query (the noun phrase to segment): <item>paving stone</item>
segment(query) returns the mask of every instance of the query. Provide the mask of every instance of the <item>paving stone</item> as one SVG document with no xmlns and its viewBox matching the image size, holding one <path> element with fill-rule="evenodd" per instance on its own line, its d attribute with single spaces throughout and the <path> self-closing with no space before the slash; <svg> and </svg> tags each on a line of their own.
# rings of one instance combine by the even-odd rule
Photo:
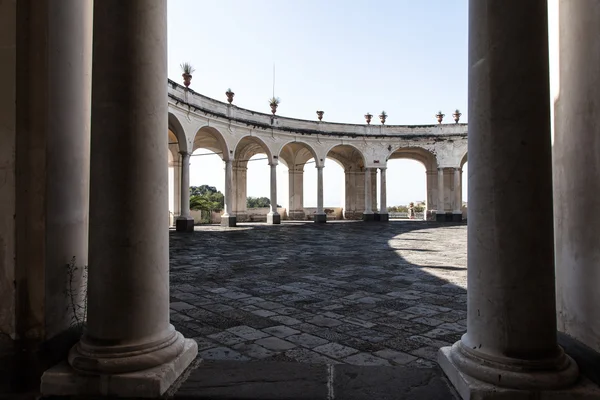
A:
<svg viewBox="0 0 600 400">
<path fill-rule="evenodd" d="M 257 340 L 255 343 L 266 348 L 270 350 L 277 351 L 283 351 L 298 347 L 294 344 L 279 338 L 275 337 L 268 337 L 266 338 Z"/>
<path fill-rule="evenodd" d="M 355 365 L 368 366 L 391 366 L 391 364 L 386 360 L 369 353 L 360 353 L 344 358 L 343 361 L 349 364 Z"/>
<path fill-rule="evenodd" d="M 201 337 L 193 337 L 193 340 L 197 342 L 198 347 L 198 351 L 202 351 L 203 350 L 215 347 L 218 347 L 218 344 Z"/>
<path fill-rule="evenodd" d="M 226 347 L 217 347 L 215 348 L 208 349 L 199 352 L 199 357 L 206 360 L 222 360 L 245 361 L 250 360 L 250 358 L 236 351 Z"/>
<path fill-rule="evenodd" d="M 341 364 L 341 362 L 330 358 L 305 348 L 295 348 L 285 352 L 284 355 L 299 362 L 311 364 Z"/>
<path fill-rule="evenodd" d="M 426 346 L 427 347 L 422 347 L 412 351 L 410 353 L 421 358 L 427 359 L 435 362 L 437 359 L 437 355 L 439 348 Z"/>
<path fill-rule="evenodd" d="M 261 331 L 248 326 L 241 325 L 227 329 L 227 331 L 246 340 L 255 340 L 269 336 L 269 335 Z"/>
<path fill-rule="evenodd" d="M 323 345 L 315 347 L 312 350 L 323 354 L 332 358 L 340 359 L 359 352 L 359 350 L 336 343 L 328 343 Z"/>
<path fill-rule="evenodd" d="M 283 223 L 275 229 L 264 224 L 251 223 L 238 230 L 227 231 L 231 240 L 224 240 L 224 229 L 218 226 L 198 226 L 194 235 L 184 235 L 171 230 L 170 269 L 172 322 L 179 331 L 198 340 L 202 351 L 220 347 L 236 351 L 231 346 L 244 344 L 247 351 L 264 349 L 274 353 L 264 359 L 288 361 L 326 359 L 330 362 L 344 362 L 311 350 L 298 343 L 289 342 L 300 347 L 284 351 L 267 348 L 256 342 L 273 336 L 285 341 L 303 334 L 318 338 L 324 343 L 309 343 L 312 348 L 336 344 L 356 349 L 360 353 L 369 353 L 378 358 L 377 352 L 397 352 L 418 358 L 406 364 L 426 370 L 436 365 L 432 361 L 422 357 L 433 357 L 433 350 L 456 341 L 466 329 L 466 224 L 453 226 L 415 221 L 391 222 L 387 224 L 366 224 L 336 221 L 326 226 L 317 226 L 310 222 Z M 243 336 L 231 334 L 227 329 L 254 328 Z M 337 322 L 326 321 L 337 326 L 318 325 L 310 322 L 326 317 Z M 208 337 L 220 333 L 234 341 L 219 342 Z M 296 351 L 295 358 L 286 356 L 286 351 Z M 265 247 L 276 257 L 265 254 Z M 257 352 L 257 357 L 269 354 Z M 295 324 L 286 328 L 286 322 Z M 388 357 L 390 363 L 399 364 Z"/>
<path fill-rule="evenodd" d="M 286 341 L 287 340 L 301 346 L 309 348 L 313 348 L 320 345 L 327 343 L 328 341 L 319 337 L 304 333 L 300 334 L 293 335 L 286 337 Z"/>
<path fill-rule="evenodd" d="M 233 345 L 238 344 L 244 342 L 245 339 L 242 338 L 229 332 L 223 331 L 225 332 L 221 332 L 214 334 L 213 334 L 206 336 L 210 339 L 226 345 Z"/>
<path fill-rule="evenodd" d="M 385 349 L 372 353 L 375 355 L 393 362 L 397 364 L 406 364 L 417 359 L 415 356 L 401 352 L 389 349 Z"/>
<path fill-rule="evenodd" d="M 263 359 L 271 356 L 275 354 L 274 352 L 267 349 L 259 345 L 254 343 L 249 344 L 243 343 L 238 344 L 234 345 L 233 349 L 250 357 L 256 359 Z"/>
<path fill-rule="evenodd" d="M 305 321 L 308 323 L 319 326 L 324 327 L 330 327 L 337 326 L 343 324 L 339 320 L 331 318 L 326 317 L 321 315 L 318 315 L 313 318 L 309 320 Z"/>
<path fill-rule="evenodd" d="M 296 325 L 302 323 L 302 321 L 288 316 L 282 315 L 278 316 L 274 316 L 270 317 L 270 319 L 279 323 L 286 325 Z"/>
<path fill-rule="evenodd" d="M 269 334 L 277 337 L 282 338 L 300 333 L 300 331 L 289 327 L 287 326 L 281 325 L 279 326 L 275 326 L 263 329 L 263 331 Z"/>
</svg>

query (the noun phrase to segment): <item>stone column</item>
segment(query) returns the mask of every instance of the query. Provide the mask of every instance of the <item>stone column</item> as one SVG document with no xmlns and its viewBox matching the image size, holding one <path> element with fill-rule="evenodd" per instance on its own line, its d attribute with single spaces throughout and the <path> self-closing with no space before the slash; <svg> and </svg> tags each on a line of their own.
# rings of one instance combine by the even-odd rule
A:
<svg viewBox="0 0 600 400">
<path fill-rule="evenodd" d="M 363 213 L 363 221 L 369 222 L 374 220 L 374 214 L 372 210 L 372 192 L 371 177 L 372 177 L 370 168 L 365 168 L 364 172 L 365 182 L 364 194 L 365 202 L 365 210 Z"/>
<path fill-rule="evenodd" d="M 234 227 L 236 226 L 236 217 L 233 213 L 232 203 L 233 199 L 232 191 L 233 179 L 233 160 L 225 160 L 225 182 L 224 205 L 224 213 L 221 217 L 221 226 Z"/>
<path fill-rule="evenodd" d="M 387 167 L 381 167 L 380 170 L 380 213 L 379 211 L 380 217 L 380 221 L 385 222 L 389 222 L 389 215 L 387 209 L 387 190 L 386 171 Z"/>
<path fill-rule="evenodd" d="M 317 208 L 316 212 L 314 216 L 314 222 L 321 223 L 325 223 L 327 219 L 327 215 L 324 211 L 323 198 L 324 194 L 323 183 L 323 166 L 316 166 L 318 174 L 317 175 Z"/>
<path fill-rule="evenodd" d="M 463 398 L 509 398 L 513 399 L 546 398 L 542 391 L 567 387 L 579 377 L 577 365 L 557 344 L 554 272 L 551 148 L 549 111 L 548 34 L 546 1 L 532 0 L 507 9 L 504 1 L 470 1 L 469 9 L 469 168 L 478 172 L 470 175 L 469 190 L 468 272 L 468 305 L 467 332 L 454 346 L 440 349 L 438 361 Z M 518 218 L 510 218 L 515 212 L 518 203 Z"/>
<path fill-rule="evenodd" d="M 436 212 L 436 220 L 440 222 L 445 221 L 445 213 L 444 190 L 444 168 L 438 168 L 438 204 Z"/>
<path fill-rule="evenodd" d="M 277 211 L 277 163 L 273 162 L 269 164 L 271 168 L 270 179 L 270 188 L 271 192 L 270 195 L 271 207 L 271 211 L 267 215 L 267 224 L 280 224 L 281 218 Z"/>
<path fill-rule="evenodd" d="M 46 393 L 65 395 L 111 395 L 119 397 L 158 397 L 170 386 L 196 356 L 198 347 L 193 340 L 186 340 L 169 322 L 169 244 L 167 224 L 163 214 L 168 205 L 167 155 L 167 85 L 167 0 L 135 0 L 124 3 L 118 0 L 94 1 L 94 31 L 92 92 L 89 255 L 88 318 L 85 334 L 69 354 L 70 370 L 65 365 L 56 367 L 53 384 L 42 381 L 42 388 L 50 389 Z"/>
<path fill-rule="evenodd" d="M 194 220 L 190 215 L 190 190 L 189 175 L 190 153 L 183 151 L 180 152 L 181 156 L 181 164 L 181 208 L 180 206 L 181 212 L 176 221 L 176 231 L 191 232 L 194 230 Z"/>
<path fill-rule="evenodd" d="M 236 216 L 236 222 L 238 221 L 243 222 L 248 220 L 247 211 L 247 164 L 241 164 L 238 160 L 233 167 L 233 192 L 234 192 L 233 212 Z"/>
<path fill-rule="evenodd" d="M 288 217 L 292 220 L 306 220 L 303 205 L 303 165 L 299 169 L 289 168 L 289 208 Z"/>
<path fill-rule="evenodd" d="M 598 233 L 600 222 L 600 148 L 598 140 L 600 132 L 600 69 L 600 49 L 598 45 L 600 34 L 600 0 L 572 1 L 559 0 L 559 52 L 558 69 L 560 86 L 555 100 L 554 183 L 554 202 L 558 312 L 558 330 L 568 333 L 594 350 L 600 353 L 600 319 L 597 314 L 600 301 L 600 292 L 597 287 L 600 280 Z"/>
<path fill-rule="evenodd" d="M 454 168 L 454 204 L 453 217 L 452 215 L 453 222 L 458 222 L 462 221 L 462 201 L 461 168 Z"/>
</svg>

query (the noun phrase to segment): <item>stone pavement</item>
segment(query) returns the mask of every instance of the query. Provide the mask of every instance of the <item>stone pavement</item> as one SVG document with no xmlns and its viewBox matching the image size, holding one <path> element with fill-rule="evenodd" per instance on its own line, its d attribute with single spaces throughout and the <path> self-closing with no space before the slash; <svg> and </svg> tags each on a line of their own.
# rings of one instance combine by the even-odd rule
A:
<svg viewBox="0 0 600 400">
<path fill-rule="evenodd" d="M 171 320 L 178 330 L 198 342 L 200 356 L 205 360 L 230 361 L 282 361 L 318 364 L 348 364 L 360 366 L 399 366 L 429 368 L 434 366 L 438 348 L 456 342 L 466 329 L 466 224 L 449 225 L 418 221 L 401 221 L 386 223 L 338 221 L 320 225 L 309 222 L 286 222 L 281 225 L 243 224 L 235 228 L 212 226 L 197 227 L 194 233 L 171 232 Z"/>
</svg>

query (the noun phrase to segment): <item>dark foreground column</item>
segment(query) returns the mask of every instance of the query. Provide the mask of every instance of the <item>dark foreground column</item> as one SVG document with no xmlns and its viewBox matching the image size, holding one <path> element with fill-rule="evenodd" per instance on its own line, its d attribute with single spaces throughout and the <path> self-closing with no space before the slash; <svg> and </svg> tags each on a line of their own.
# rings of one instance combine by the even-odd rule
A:
<svg viewBox="0 0 600 400">
<path fill-rule="evenodd" d="M 101 0 L 94 3 L 94 27 L 92 103 L 89 278 L 88 301 L 89 308 L 87 330 L 80 342 L 72 348 L 69 357 L 70 370 L 63 366 L 45 376 L 54 384 L 45 386 L 45 394 L 70 395 L 110 395 L 134 397 L 158 397 L 168 388 L 196 356 L 198 347 L 194 341 L 184 339 L 169 322 L 168 231 L 164 215 L 168 200 L 165 133 L 167 129 L 167 9 L 166 0 Z"/>
<path fill-rule="evenodd" d="M 578 377 L 578 366 L 557 346 L 553 246 L 553 228 L 547 24 L 546 0 L 531 0 L 507 6 L 504 0 L 477 0 L 469 3 L 469 167 L 478 172 L 470 175 L 469 191 L 468 270 L 468 308 L 467 333 L 454 346 L 440 349 L 438 361 L 463 398 L 492 398 L 529 399 L 533 392 L 563 388 L 572 384 Z M 520 212 L 515 215 L 515 204 Z"/>
</svg>

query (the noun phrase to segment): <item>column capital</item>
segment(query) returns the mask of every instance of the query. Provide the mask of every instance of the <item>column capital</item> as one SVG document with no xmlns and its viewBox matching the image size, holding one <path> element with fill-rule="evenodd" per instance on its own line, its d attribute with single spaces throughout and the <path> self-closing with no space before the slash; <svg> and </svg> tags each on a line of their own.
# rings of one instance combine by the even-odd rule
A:
<svg viewBox="0 0 600 400">
<path fill-rule="evenodd" d="M 183 157 L 187 156 L 191 156 L 191 153 L 186 151 L 180 150 L 178 153 L 182 155 Z"/>
</svg>

